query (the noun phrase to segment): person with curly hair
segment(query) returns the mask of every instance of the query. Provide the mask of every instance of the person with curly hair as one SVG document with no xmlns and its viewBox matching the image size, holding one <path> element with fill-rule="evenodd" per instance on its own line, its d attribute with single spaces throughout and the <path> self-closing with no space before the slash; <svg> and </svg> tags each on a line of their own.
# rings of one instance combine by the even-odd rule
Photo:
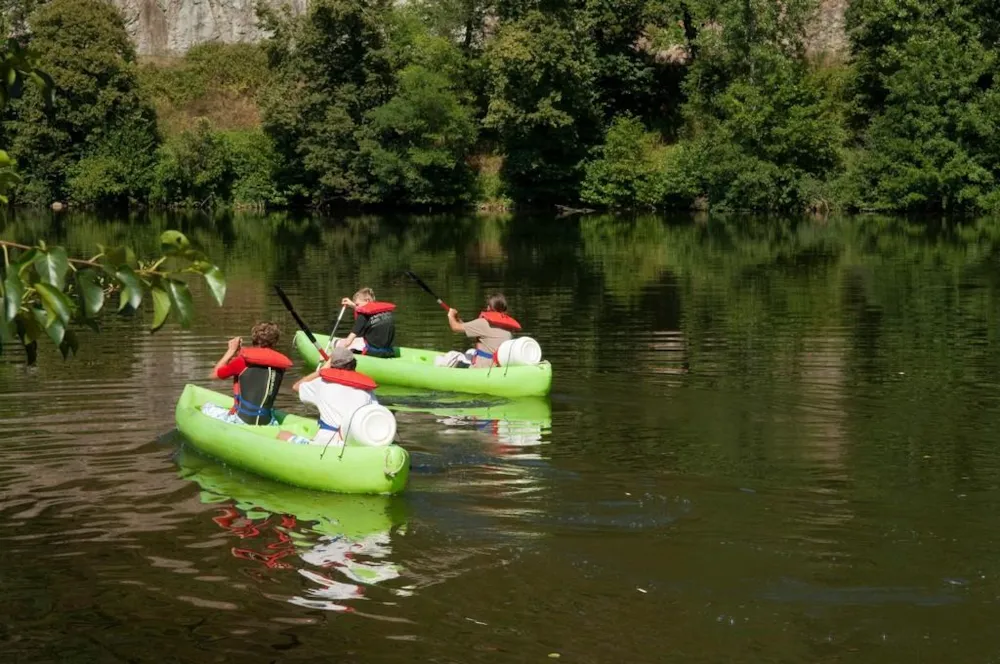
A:
<svg viewBox="0 0 1000 664">
<path fill-rule="evenodd" d="M 228 410 L 207 403 L 201 410 L 206 414 L 231 423 L 255 425 L 269 425 L 274 423 L 273 405 L 286 370 L 292 366 L 292 360 L 274 349 L 280 337 L 279 327 L 270 321 L 255 324 L 251 331 L 252 347 L 243 347 L 241 337 L 235 337 L 229 340 L 227 350 L 214 367 L 211 378 L 223 380 L 231 379 L 233 383 L 234 407 Z"/>
</svg>

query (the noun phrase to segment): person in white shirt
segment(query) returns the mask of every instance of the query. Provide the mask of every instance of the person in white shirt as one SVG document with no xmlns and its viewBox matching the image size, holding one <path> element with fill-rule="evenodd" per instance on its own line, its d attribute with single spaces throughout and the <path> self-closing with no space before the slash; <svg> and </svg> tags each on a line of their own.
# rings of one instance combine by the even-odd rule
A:
<svg viewBox="0 0 1000 664">
<path fill-rule="evenodd" d="M 280 439 L 300 444 L 342 445 L 344 440 L 340 429 L 348 425 L 354 412 L 367 405 L 378 403 L 373 393 L 376 385 L 371 378 L 355 371 L 356 361 L 354 354 L 346 348 L 337 347 L 331 350 L 330 358 L 316 371 L 302 378 L 293 385 L 292 389 L 298 393 L 301 401 L 314 406 L 320 411 L 320 429 L 312 440 L 282 430 L 279 434 Z"/>
</svg>

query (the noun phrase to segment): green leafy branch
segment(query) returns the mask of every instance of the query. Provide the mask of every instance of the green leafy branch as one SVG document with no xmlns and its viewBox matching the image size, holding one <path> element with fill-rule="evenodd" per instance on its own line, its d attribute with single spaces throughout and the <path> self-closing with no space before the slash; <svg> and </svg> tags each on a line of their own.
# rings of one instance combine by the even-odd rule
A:
<svg viewBox="0 0 1000 664">
<path fill-rule="evenodd" d="M 36 57 L 34 53 L 22 47 L 17 40 L 10 38 L 0 48 L 0 110 L 4 109 L 10 100 L 21 97 L 25 83 L 34 83 L 41 91 L 47 108 L 51 108 L 54 102 L 55 84 L 50 76 L 35 66 Z M 0 149 L 0 204 L 6 204 L 8 200 L 6 194 L 12 186 L 22 182 L 14 169 L 14 161 L 5 150 Z"/>
<path fill-rule="evenodd" d="M 36 362 L 38 341 L 46 337 L 58 346 L 64 358 L 78 350 L 79 340 L 72 327 L 79 324 L 99 331 L 97 319 L 107 303 L 117 297 L 117 312 L 130 313 L 140 310 L 144 301 L 151 301 L 153 313 L 151 328 L 154 332 L 164 325 L 171 312 L 182 327 L 188 328 L 193 316 L 193 301 L 185 276 L 194 274 L 203 276 L 216 302 L 222 306 L 226 292 L 226 283 L 222 270 L 210 261 L 204 253 L 192 247 L 187 237 L 177 231 L 166 231 L 160 236 L 162 256 L 152 260 L 139 260 L 129 247 L 98 247 L 98 254 L 88 260 L 70 258 L 62 246 L 47 246 L 43 241 L 32 247 L 2 240 L 3 264 L 0 292 L 3 308 L 0 326 L 0 354 L 3 348 L 2 337 L 17 337 L 24 348 L 30 365 Z"/>
</svg>

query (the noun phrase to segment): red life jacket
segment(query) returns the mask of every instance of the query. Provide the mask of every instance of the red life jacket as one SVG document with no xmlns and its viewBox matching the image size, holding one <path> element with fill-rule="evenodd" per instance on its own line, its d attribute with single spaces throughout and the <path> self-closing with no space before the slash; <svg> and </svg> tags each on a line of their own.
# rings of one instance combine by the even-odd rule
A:
<svg viewBox="0 0 1000 664">
<path fill-rule="evenodd" d="M 377 388 L 377 385 L 373 379 L 366 375 L 353 370 L 329 368 L 320 369 L 319 375 L 325 382 L 331 382 L 367 391 L 371 391 Z"/>
<path fill-rule="evenodd" d="M 382 313 L 391 312 L 396 308 L 396 305 L 388 302 L 381 302 L 373 301 L 355 309 L 355 319 L 360 314 L 371 316 Z"/>
<path fill-rule="evenodd" d="M 232 412 L 237 413 L 247 424 L 266 425 L 271 421 L 273 404 L 281 384 L 284 372 L 294 364 L 288 357 L 270 348 L 250 347 L 241 349 L 239 356 L 247 365 L 239 376 L 235 376 L 233 382 L 234 404 Z"/>
<path fill-rule="evenodd" d="M 251 347 L 249 348 L 242 348 L 239 354 L 248 365 L 258 366 L 272 368 L 283 371 L 288 369 L 294 364 L 288 357 L 270 348 Z"/>
<path fill-rule="evenodd" d="M 485 319 L 492 327 L 496 327 L 505 330 L 513 332 L 521 330 L 521 325 L 512 317 L 507 314 L 493 311 L 485 311 L 480 314 L 480 318 Z"/>
</svg>

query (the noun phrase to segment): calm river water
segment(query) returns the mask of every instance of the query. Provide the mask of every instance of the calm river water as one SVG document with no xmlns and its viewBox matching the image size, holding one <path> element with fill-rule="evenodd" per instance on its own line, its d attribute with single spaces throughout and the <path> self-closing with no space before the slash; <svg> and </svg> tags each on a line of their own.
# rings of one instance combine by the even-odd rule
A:
<svg viewBox="0 0 1000 664">
<path fill-rule="evenodd" d="M 6 662 L 424 662 L 763 662 L 998 662 L 1000 654 L 1000 222 L 940 228 L 878 218 L 818 222 L 587 217 L 566 219 L 363 217 L 335 220 L 246 215 L 118 220 L 28 215 L 0 223 L 5 240 L 61 242 L 83 256 L 99 242 L 154 252 L 160 231 L 179 227 L 225 267 L 230 288 L 224 309 L 216 307 L 201 288 L 194 327 L 148 334 L 149 313 L 128 319 L 108 315 L 102 334 L 86 333 L 80 355 L 65 362 L 47 345 L 34 369 L 7 345 L 0 362 L 0 652 Z M 414 462 L 409 490 L 398 498 L 333 496 L 292 489 L 240 472 L 189 451 L 174 429 L 174 402 L 187 382 L 202 384 L 228 339 L 265 317 L 281 324 L 288 354 L 294 325 L 272 291 L 280 283 L 315 329 L 327 328 L 341 298 L 364 284 L 399 306 L 397 340 L 409 346 L 464 348 L 433 301 L 401 275 L 412 268 L 467 316 L 493 288 L 505 290 L 513 312 L 556 367 L 552 398 L 516 404 L 439 394 L 387 394 Z M 298 411 L 288 379 L 280 403 Z"/>
</svg>

